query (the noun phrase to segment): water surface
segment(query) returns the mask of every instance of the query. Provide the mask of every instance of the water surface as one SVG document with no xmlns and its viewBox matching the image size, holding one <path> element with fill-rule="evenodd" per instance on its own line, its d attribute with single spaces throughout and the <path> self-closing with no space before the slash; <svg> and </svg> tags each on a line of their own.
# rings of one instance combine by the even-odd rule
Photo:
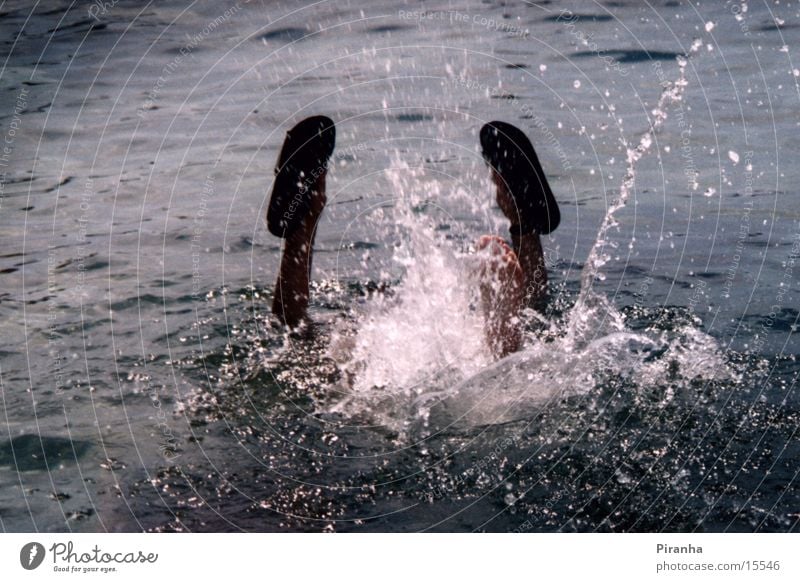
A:
<svg viewBox="0 0 800 582">
<path fill-rule="evenodd" d="M 797 7 L 753 2 L 706 6 L 687 2 L 576 4 L 571 15 L 550 4 L 487 2 L 417 4 L 128 2 L 96 4 L 6 2 L 0 9 L 3 155 L 0 272 L 0 384 L 4 427 L 0 439 L 0 526 L 5 531 L 790 531 L 798 528 L 798 466 L 797 260 L 800 256 L 797 149 Z M 562 225 L 544 240 L 552 285 L 547 317 L 526 316 L 526 349 L 497 364 L 486 353 L 470 280 L 471 245 L 484 233 L 506 233 L 478 147 L 478 129 L 493 118 L 517 124 L 532 138 L 562 208 Z M 283 133 L 303 117 L 325 113 L 337 122 L 337 148 L 328 178 L 328 206 L 318 229 L 312 298 L 313 334 L 288 334 L 268 314 L 281 246 L 265 229 L 266 199 Z M 622 191 L 628 202 L 612 213 Z"/>
</svg>

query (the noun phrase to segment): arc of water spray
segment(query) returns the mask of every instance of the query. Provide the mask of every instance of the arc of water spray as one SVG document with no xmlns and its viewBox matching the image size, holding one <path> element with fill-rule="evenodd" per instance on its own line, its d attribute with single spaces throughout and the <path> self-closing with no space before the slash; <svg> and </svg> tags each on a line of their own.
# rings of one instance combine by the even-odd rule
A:
<svg viewBox="0 0 800 582">
<path fill-rule="evenodd" d="M 677 58 L 679 69 L 678 80 L 665 82 L 657 105 L 653 110 L 653 120 L 648 130 L 641 135 L 638 143 L 633 149 L 623 137 L 623 143 L 627 152 L 627 167 L 620 186 L 619 195 L 607 211 L 594 244 L 588 256 L 581 275 L 581 287 L 578 304 L 584 303 L 589 296 L 592 284 L 600 269 L 611 258 L 605 249 L 608 242 L 607 235 L 610 228 L 617 225 L 615 214 L 626 205 L 635 181 L 635 169 L 638 162 L 651 147 L 654 135 L 663 125 L 667 119 L 667 106 L 682 100 L 687 82 L 685 76 L 685 71 L 690 55 L 698 50 L 702 43 L 696 40 L 692 45 L 688 54 Z M 615 114 L 615 122 L 620 123 Z"/>
</svg>

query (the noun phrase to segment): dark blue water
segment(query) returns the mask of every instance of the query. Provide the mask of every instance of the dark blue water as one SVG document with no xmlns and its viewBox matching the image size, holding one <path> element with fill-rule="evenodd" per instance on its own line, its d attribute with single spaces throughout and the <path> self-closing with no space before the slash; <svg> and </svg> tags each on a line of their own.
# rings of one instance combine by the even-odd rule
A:
<svg viewBox="0 0 800 582">
<path fill-rule="evenodd" d="M 296 4 L 252 1 L 223 3 L 5 3 L 0 9 L 2 99 L 0 301 L 0 526 L 7 531 L 796 531 L 800 519 L 797 307 L 800 248 L 797 151 L 797 7 L 756 2 L 703 5 L 680 2 L 573 5 L 479 2 L 419 6 L 385 2 Z M 562 208 L 562 225 L 544 241 L 552 294 L 544 322 L 528 313 L 525 350 L 497 364 L 486 355 L 468 276 L 471 246 L 481 234 L 506 232 L 478 148 L 477 130 L 492 118 L 519 124 L 533 140 Z M 268 315 L 281 246 L 265 229 L 266 199 L 284 130 L 311 114 L 327 114 L 337 122 L 337 146 L 328 180 L 328 203 L 317 238 L 310 333 L 288 334 Z M 627 175 L 629 198 L 609 222 L 598 263 L 585 264 Z M 631 172 L 627 155 L 665 114 Z M 658 105 L 665 88 L 680 85 L 681 97 Z"/>
</svg>

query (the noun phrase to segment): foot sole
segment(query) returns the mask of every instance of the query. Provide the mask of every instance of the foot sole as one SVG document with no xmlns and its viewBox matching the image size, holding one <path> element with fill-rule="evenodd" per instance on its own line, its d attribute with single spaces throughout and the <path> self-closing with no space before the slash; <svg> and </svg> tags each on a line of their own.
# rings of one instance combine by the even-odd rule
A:
<svg viewBox="0 0 800 582">
<path fill-rule="evenodd" d="M 480 139 L 484 159 L 497 173 L 504 182 L 516 205 L 521 234 L 533 233 L 548 234 L 557 228 L 560 222 L 560 210 L 545 175 L 532 144 L 525 134 L 517 127 L 501 121 L 493 121 L 484 125 L 480 132 Z"/>
<path fill-rule="evenodd" d="M 285 238 L 295 231 L 308 213 L 311 206 L 314 185 L 321 174 L 327 171 L 327 165 L 335 145 L 335 125 L 330 118 L 323 116 L 313 116 L 303 120 L 287 132 L 275 170 L 276 176 L 267 213 L 268 230 L 277 237 Z"/>
</svg>

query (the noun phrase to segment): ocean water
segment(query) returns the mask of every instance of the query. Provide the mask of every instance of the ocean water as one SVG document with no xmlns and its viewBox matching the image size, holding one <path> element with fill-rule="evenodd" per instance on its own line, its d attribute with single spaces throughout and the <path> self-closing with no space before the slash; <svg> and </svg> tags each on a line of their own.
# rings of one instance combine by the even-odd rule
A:
<svg viewBox="0 0 800 582">
<path fill-rule="evenodd" d="M 798 150 L 798 5 L 791 2 L 618 2 L 565 4 L 469 0 L 420 4 L 381 2 L 109 2 L 6 2 L 1 5 L 0 227 L 4 244 L 0 254 L 0 528 L 4 531 L 652 531 L 797 531 L 800 519 L 800 401 L 797 384 L 800 219 Z M 562 226 L 543 240 L 552 287 L 546 314 L 525 313 L 525 349 L 496 363 L 487 353 L 475 300 L 473 244 L 482 234 L 507 232 L 477 143 L 480 126 L 494 118 L 517 124 L 531 137 L 562 208 Z M 269 314 L 281 243 L 267 233 L 264 215 L 284 131 L 307 115 L 328 114 L 337 123 L 337 146 L 328 177 L 328 202 L 315 243 L 311 329 L 288 333 Z"/>
</svg>

